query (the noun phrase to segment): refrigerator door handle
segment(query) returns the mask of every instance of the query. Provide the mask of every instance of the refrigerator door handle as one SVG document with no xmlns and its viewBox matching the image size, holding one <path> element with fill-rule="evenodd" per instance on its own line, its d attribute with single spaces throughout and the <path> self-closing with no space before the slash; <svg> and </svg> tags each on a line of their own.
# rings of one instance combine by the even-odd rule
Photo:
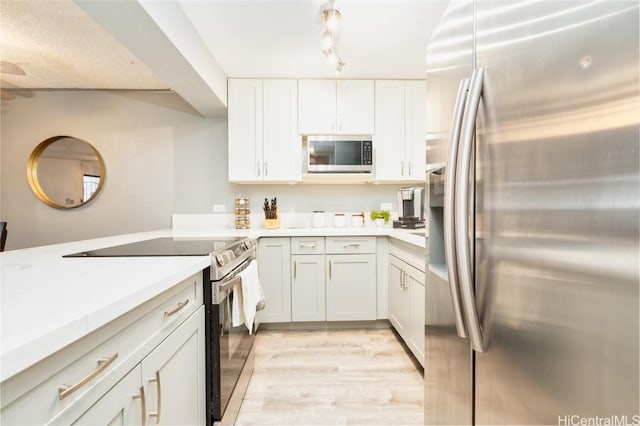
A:
<svg viewBox="0 0 640 426">
<path fill-rule="evenodd" d="M 456 163 L 462 122 L 469 84 L 469 78 L 464 78 L 459 85 L 455 105 L 449 144 L 449 153 L 445 171 L 444 216 L 444 245 L 447 268 L 448 278 L 457 334 L 462 338 L 468 338 L 468 333 L 464 322 L 462 305 L 459 284 L 457 258 L 454 229 L 455 223 L 454 203 L 456 174 Z"/>
<path fill-rule="evenodd" d="M 455 197 L 455 237 L 457 246 L 460 287 L 465 316 L 472 347 L 476 352 L 486 352 L 485 348 L 476 303 L 470 251 L 469 236 L 469 182 L 472 157 L 471 153 L 474 139 L 476 118 L 482 94 L 484 71 L 483 67 L 474 70 L 471 79 L 469 92 L 461 132 L 461 140 L 459 145 Z"/>
</svg>

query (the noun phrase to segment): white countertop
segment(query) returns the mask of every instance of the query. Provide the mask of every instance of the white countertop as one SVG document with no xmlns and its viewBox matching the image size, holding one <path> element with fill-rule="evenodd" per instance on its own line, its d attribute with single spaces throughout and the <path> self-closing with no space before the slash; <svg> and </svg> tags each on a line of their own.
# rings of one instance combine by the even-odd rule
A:
<svg viewBox="0 0 640 426">
<path fill-rule="evenodd" d="M 210 256 L 141 257 L 129 258 L 62 258 L 66 254 L 166 236 L 187 237 L 215 237 L 238 236 L 267 237 L 316 236 L 389 236 L 421 247 L 425 247 L 425 238 L 403 230 L 388 228 L 348 228 L 260 229 L 238 230 L 220 227 L 206 230 L 163 230 L 110 237 L 11 251 L 0 253 L 1 320 L 0 325 L 0 383 L 145 302 L 210 265 Z"/>
</svg>

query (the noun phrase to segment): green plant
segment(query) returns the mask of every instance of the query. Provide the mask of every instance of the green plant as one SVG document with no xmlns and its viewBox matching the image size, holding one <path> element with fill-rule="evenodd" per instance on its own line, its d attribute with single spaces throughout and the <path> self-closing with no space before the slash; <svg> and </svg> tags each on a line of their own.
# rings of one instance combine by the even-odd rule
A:
<svg viewBox="0 0 640 426">
<path fill-rule="evenodd" d="M 375 219 L 382 219 L 386 222 L 389 220 L 390 216 L 390 212 L 386 210 L 372 210 L 370 213 L 371 220 L 375 221 Z"/>
</svg>

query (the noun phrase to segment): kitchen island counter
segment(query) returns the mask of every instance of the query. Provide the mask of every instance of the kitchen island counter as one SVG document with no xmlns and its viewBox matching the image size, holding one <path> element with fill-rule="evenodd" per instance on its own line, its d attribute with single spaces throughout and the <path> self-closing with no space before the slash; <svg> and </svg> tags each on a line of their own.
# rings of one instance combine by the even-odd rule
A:
<svg viewBox="0 0 640 426">
<path fill-rule="evenodd" d="M 226 227 L 217 227 L 206 229 L 168 229 L 87 240 L 4 252 L 0 254 L 1 328 L 2 342 L 0 348 L 0 382 L 4 381 L 108 323 L 210 265 L 210 256 L 135 257 L 101 258 L 62 258 L 63 255 L 161 237 L 200 238 L 227 237 L 355 236 L 369 236 L 390 237 L 421 247 L 425 247 L 425 238 L 410 231 L 383 227 L 341 228 L 250 229 L 238 230 Z"/>
<path fill-rule="evenodd" d="M 67 254 L 154 238 L 171 236 L 171 229 L 80 241 L 4 252 L 0 253 L 1 311 L 0 381 L 4 381 L 156 296 L 210 265 L 210 256 L 110 258 L 62 258 Z"/>
</svg>

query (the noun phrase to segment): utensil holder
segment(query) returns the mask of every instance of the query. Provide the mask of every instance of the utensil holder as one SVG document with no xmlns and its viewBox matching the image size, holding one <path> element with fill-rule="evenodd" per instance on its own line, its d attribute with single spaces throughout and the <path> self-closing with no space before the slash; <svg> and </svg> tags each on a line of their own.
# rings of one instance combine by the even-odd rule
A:
<svg viewBox="0 0 640 426">
<path fill-rule="evenodd" d="M 276 218 L 274 219 L 264 219 L 264 228 L 267 229 L 279 229 L 280 227 L 280 223 L 279 208 L 276 208 Z"/>
</svg>

